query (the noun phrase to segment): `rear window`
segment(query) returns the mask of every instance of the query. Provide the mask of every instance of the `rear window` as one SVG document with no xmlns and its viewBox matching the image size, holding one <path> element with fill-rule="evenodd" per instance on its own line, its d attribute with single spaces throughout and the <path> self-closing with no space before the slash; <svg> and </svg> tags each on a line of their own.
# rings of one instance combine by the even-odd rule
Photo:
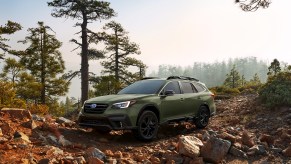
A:
<svg viewBox="0 0 291 164">
<path fill-rule="evenodd" d="M 195 83 L 194 84 L 194 85 L 198 92 L 202 92 L 206 90 L 202 85 Z"/>
<path fill-rule="evenodd" d="M 194 93 L 194 90 L 192 84 L 188 82 L 182 82 L 181 85 L 182 83 L 182 87 L 183 93 Z"/>
<path fill-rule="evenodd" d="M 165 80 L 141 80 L 143 81 L 138 81 L 132 84 L 121 90 L 118 94 L 157 94 L 164 84 L 165 82 Z"/>
</svg>

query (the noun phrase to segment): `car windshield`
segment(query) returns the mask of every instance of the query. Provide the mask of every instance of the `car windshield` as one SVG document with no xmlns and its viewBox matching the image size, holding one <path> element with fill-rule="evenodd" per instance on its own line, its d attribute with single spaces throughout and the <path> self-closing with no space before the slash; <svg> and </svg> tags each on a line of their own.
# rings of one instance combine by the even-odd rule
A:
<svg viewBox="0 0 291 164">
<path fill-rule="evenodd" d="M 143 81 L 138 81 L 121 90 L 118 94 L 157 94 L 161 88 L 165 83 L 165 80 L 141 80 Z"/>
</svg>

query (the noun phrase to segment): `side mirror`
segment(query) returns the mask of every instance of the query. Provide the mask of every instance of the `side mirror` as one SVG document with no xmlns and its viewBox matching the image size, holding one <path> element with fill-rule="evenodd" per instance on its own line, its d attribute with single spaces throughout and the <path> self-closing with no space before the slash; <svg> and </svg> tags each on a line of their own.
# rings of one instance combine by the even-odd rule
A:
<svg viewBox="0 0 291 164">
<path fill-rule="evenodd" d="M 166 90 L 164 93 L 165 96 L 172 96 L 176 93 L 172 90 Z"/>
</svg>

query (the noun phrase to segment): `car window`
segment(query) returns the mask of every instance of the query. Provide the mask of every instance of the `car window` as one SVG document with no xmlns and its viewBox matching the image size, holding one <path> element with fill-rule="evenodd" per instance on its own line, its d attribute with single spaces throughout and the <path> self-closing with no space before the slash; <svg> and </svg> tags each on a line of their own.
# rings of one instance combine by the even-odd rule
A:
<svg viewBox="0 0 291 164">
<path fill-rule="evenodd" d="M 206 91 L 204 90 L 206 89 L 202 86 L 196 83 L 194 83 L 194 85 L 198 92 Z"/>
<path fill-rule="evenodd" d="M 165 80 L 142 80 L 134 83 L 121 90 L 118 94 L 157 94 L 158 92 L 164 84 L 165 82 Z"/>
<path fill-rule="evenodd" d="M 183 93 L 194 93 L 194 90 L 192 84 L 188 82 L 181 82 L 182 86 Z"/>
<path fill-rule="evenodd" d="M 166 85 L 164 89 L 164 91 L 169 90 L 173 90 L 175 94 L 181 94 L 181 91 L 179 85 L 177 81 L 173 81 L 175 82 L 171 82 Z"/>
</svg>

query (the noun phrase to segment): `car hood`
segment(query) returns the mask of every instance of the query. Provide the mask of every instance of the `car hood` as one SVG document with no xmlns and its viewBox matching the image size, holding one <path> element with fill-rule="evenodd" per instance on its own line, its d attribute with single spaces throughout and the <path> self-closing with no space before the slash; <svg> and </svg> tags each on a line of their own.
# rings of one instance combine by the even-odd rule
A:
<svg viewBox="0 0 291 164">
<path fill-rule="evenodd" d="M 145 94 L 121 94 L 119 95 L 111 95 L 101 96 L 93 98 L 90 99 L 86 101 L 88 103 L 97 102 L 101 103 L 99 102 L 108 103 L 112 103 L 125 101 L 138 99 L 151 96 L 153 95 Z"/>
</svg>

